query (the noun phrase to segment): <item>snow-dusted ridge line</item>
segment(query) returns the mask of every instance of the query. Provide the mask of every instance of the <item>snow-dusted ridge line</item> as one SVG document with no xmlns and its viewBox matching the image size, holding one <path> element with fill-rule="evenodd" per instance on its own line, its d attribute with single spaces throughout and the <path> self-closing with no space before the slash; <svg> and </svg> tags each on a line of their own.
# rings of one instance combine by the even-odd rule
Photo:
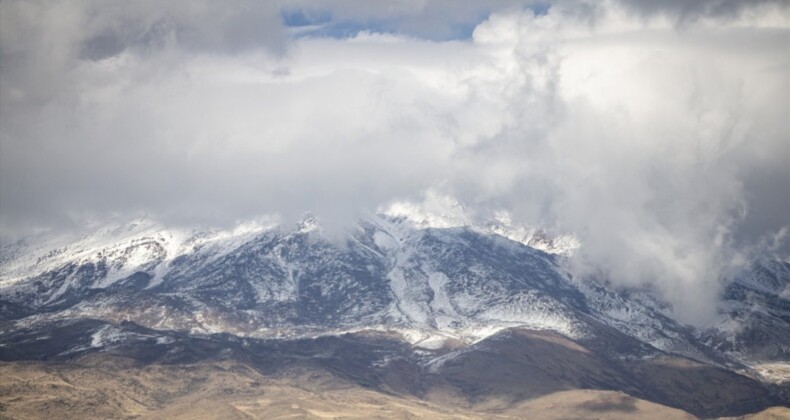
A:
<svg viewBox="0 0 790 420">
<path fill-rule="evenodd" d="M 429 193 L 422 203 L 404 202 L 397 202 L 381 210 L 381 214 L 391 218 L 403 218 L 409 221 L 419 228 L 440 228 L 467 227 L 486 233 L 496 234 L 550 254 L 570 255 L 582 245 L 574 235 L 565 233 L 559 234 L 548 232 L 539 227 L 523 225 L 515 222 L 507 211 L 497 211 L 486 220 L 481 221 L 469 216 L 462 204 L 450 197 Z"/>
<path fill-rule="evenodd" d="M 0 287 L 7 286 L 68 264 L 100 263 L 110 259 L 110 269 L 107 277 L 94 287 L 104 288 L 138 271 L 152 271 L 156 279 L 161 280 L 167 270 L 168 263 L 176 258 L 189 252 L 196 247 L 217 246 L 216 256 L 229 252 L 263 232 L 279 227 L 275 219 L 268 216 L 248 222 L 242 223 L 229 230 L 205 230 L 173 229 L 149 219 L 138 219 L 128 223 L 113 223 L 77 238 L 66 235 L 40 236 L 23 239 L 0 250 Z M 162 255 L 157 258 L 149 246 L 159 247 Z"/>
<path fill-rule="evenodd" d="M 138 271 L 152 271 L 155 279 L 150 288 L 159 283 L 166 273 L 169 262 L 197 247 L 217 245 L 216 255 L 224 255 L 263 232 L 280 227 L 275 216 L 265 216 L 255 220 L 238 224 L 235 228 L 227 230 L 196 230 L 168 228 L 156 221 L 140 218 L 127 223 L 116 222 L 100 227 L 94 231 L 77 238 L 67 235 L 40 235 L 24 239 L 0 248 L 0 287 L 7 286 L 68 264 L 98 263 L 125 251 L 123 261 L 117 258 L 107 277 L 94 287 L 104 288 Z M 499 213 L 493 221 L 480 224 L 469 224 L 466 218 L 430 213 L 403 205 L 394 206 L 378 215 L 379 222 L 394 226 L 386 219 L 405 218 L 417 229 L 465 227 L 484 233 L 495 234 L 551 254 L 570 254 L 581 245 L 572 235 L 552 236 L 540 229 L 514 224 L 507 213 Z M 312 215 L 297 224 L 296 232 L 305 233 L 319 230 L 318 220 Z M 156 251 L 145 246 L 157 246 L 163 255 L 158 261 L 152 254 Z"/>
</svg>

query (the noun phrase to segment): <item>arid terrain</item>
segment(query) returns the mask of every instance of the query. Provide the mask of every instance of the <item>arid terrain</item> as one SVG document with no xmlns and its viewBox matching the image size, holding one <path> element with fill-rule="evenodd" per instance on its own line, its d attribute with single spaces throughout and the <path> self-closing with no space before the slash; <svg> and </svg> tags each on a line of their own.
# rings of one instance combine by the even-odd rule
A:
<svg viewBox="0 0 790 420">
<path fill-rule="evenodd" d="M 0 416 L 7 418 L 257 418 L 456 418 L 460 419 L 537 417 L 544 418 L 627 418 L 681 419 L 694 417 L 685 412 L 634 398 L 620 392 L 575 390 L 559 392 L 517 404 L 494 400 L 470 404 L 438 391 L 427 400 L 370 390 L 320 371 L 287 371 L 273 377 L 265 376 L 244 364 L 235 362 L 140 366 L 128 359 L 92 355 L 74 363 L 49 363 L 21 362 L 0 364 Z"/>
<path fill-rule="evenodd" d="M 349 418 L 365 419 L 382 418 L 478 419 L 488 418 L 607 419 L 633 418 L 670 420 L 696 418 L 687 412 L 629 396 L 623 392 L 579 389 L 553 392 L 536 398 L 515 402 L 510 399 L 491 396 L 471 401 L 449 387 L 436 386 L 422 398 L 395 392 L 365 387 L 324 370 L 293 367 L 271 374 L 264 374 L 247 364 L 236 361 L 220 361 L 183 364 L 144 364 L 127 358 L 101 354 L 91 354 L 69 362 L 4 362 L 0 364 L 0 418 L 18 419 L 67 418 L 137 418 L 230 419 L 260 418 L 273 419 L 299 418 L 322 419 Z M 790 419 L 790 408 L 774 407 L 755 414 L 738 418 L 761 419 Z"/>
</svg>

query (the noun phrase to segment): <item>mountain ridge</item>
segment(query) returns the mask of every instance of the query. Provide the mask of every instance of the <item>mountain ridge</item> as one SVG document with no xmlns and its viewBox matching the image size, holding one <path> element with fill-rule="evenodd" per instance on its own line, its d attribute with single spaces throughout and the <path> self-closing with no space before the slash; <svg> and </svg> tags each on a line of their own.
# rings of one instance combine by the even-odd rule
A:
<svg viewBox="0 0 790 420">
<path fill-rule="evenodd" d="M 28 242 L 15 251 L 5 246 L 0 293 L 0 360 L 71 360 L 98 352 L 127 357 L 137 354 L 159 354 L 145 363 L 182 363 L 195 360 L 252 357 L 245 346 L 256 346 L 276 359 L 291 360 L 284 347 L 319 364 L 327 354 L 311 351 L 313 340 L 352 340 L 359 355 L 348 349 L 332 368 L 347 371 L 347 379 L 365 382 L 370 372 L 389 375 L 411 391 L 426 378 L 442 382 L 473 401 L 476 395 L 511 395 L 513 404 L 539 394 L 505 392 L 493 378 L 519 372 L 526 377 L 514 382 L 518 389 L 529 390 L 540 375 L 547 375 L 542 382 L 559 384 L 550 391 L 591 388 L 613 390 L 703 415 L 741 414 L 788 401 L 788 383 L 782 369 L 765 370 L 765 366 L 786 366 L 790 357 L 790 304 L 783 294 L 790 282 L 790 263 L 762 260 L 729 286 L 721 302 L 719 323 L 705 329 L 682 324 L 673 317 L 671 306 L 648 289 L 620 290 L 595 279 L 575 279 L 563 267 L 566 250 L 551 254 L 505 237 L 489 227 L 423 227 L 406 218 L 382 215 L 360 221 L 346 237 L 325 237 L 316 218 L 309 217 L 289 229 L 267 220 L 250 223 L 231 231 L 196 231 L 189 235 L 147 225 L 111 226 L 54 250 Z M 716 380 L 729 397 L 699 389 L 689 398 L 676 394 L 677 386 L 701 387 L 705 380 Z M 579 378 L 570 380 L 563 368 L 545 371 L 547 366 L 579 366 Z M 737 395 L 748 388 L 757 392 L 750 404 Z M 382 338 L 386 344 L 364 341 L 366 336 Z M 676 376 L 666 377 L 669 362 Z M 542 363 L 529 362 L 542 353 Z M 203 349 L 194 355 L 184 348 Z"/>
</svg>

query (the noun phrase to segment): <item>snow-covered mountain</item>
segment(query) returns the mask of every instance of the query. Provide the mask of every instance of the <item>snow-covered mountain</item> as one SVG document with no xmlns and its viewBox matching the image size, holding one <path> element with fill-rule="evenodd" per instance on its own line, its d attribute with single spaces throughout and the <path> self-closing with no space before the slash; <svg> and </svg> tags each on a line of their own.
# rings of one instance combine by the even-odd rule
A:
<svg viewBox="0 0 790 420">
<path fill-rule="evenodd" d="M 673 318 L 671 307 L 648 290 L 612 290 L 603 282 L 574 279 L 562 269 L 562 259 L 579 244 L 571 237 L 551 237 L 535 229 L 515 226 L 505 218 L 471 227 L 456 226 L 450 221 L 392 212 L 362 220 L 343 238 L 324 236 L 316 219 L 309 216 L 291 228 L 278 225 L 273 219 L 263 219 L 226 231 L 191 231 L 166 229 L 148 219 L 105 226 L 82 238 L 33 238 L 3 247 L 0 274 L 0 310 L 6 325 L 28 326 L 73 319 L 94 319 L 112 322 L 131 321 L 151 329 L 231 334 L 259 338 L 316 336 L 363 330 L 397 331 L 416 347 L 435 348 L 452 339 L 471 344 L 509 327 L 549 330 L 581 342 L 600 341 L 602 327 L 641 343 L 639 356 L 668 352 L 719 365 L 734 367 L 790 360 L 790 304 L 787 293 L 790 276 L 790 263 L 778 261 L 761 261 L 728 288 L 721 305 L 721 323 L 703 331 L 682 325 Z"/>
<path fill-rule="evenodd" d="M 132 358 L 147 363 L 174 363 L 235 358 L 265 371 L 295 364 L 310 370 L 325 369 L 361 384 L 425 398 L 429 390 L 449 387 L 470 400 L 486 395 L 520 400 L 554 390 L 585 388 L 615 390 L 704 416 L 742 414 L 789 401 L 790 343 L 790 262 L 760 259 L 727 288 L 719 306 L 719 321 L 704 329 L 683 325 L 674 318 L 672 307 L 650 290 L 617 290 L 596 279 L 575 279 L 562 267 L 579 243 L 573 238 L 515 225 L 504 216 L 489 222 L 465 225 L 467 221 L 400 210 L 367 217 L 342 235 L 324 233 L 319 222 L 311 216 L 290 227 L 267 217 L 226 230 L 170 229 L 146 219 L 103 226 L 80 238 L 36 236 L 2 247 L 0 270 L 0 360 L 70 360 L 97 352 Z"/>
</svg>

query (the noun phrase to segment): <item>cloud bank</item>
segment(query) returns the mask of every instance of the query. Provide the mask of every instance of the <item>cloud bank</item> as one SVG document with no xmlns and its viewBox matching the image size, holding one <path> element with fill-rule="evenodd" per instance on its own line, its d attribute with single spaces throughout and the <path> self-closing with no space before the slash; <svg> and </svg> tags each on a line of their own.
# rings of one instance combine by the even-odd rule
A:
<svg viewBox="0 0 790 420">
<path fill-rule="evenodd" d="M 350 1 L 324 3 L 194 2 L 66 2 L 57 4 L 5 1 L 0 4 L 0 224 L 3 236 L 18 236 L 36 229 L 73 227 L 86 218 L 145 213 L 173 224 L 226 224 L 271 212 L 294 218 L 309 210 L 338 227 L 394 201 L 420 201 L 427 190 L 456 198 L 471 214 L 482 218 L 505 209 L 519 222 L 576 234 L 583 246 L 570 263 L 577 277 L 598 276 L 625 287 L 651 286 L 662 292 L 685 321 L 701 323 L 713 314 L 715 301 L 729 275 L 756 254 L 776 253 L 787 258 L 790 202 L 790 10 L 778 2 L 688 2 L 610 2 L 503 3 L 489 9 L 476 2 L 413 2 L 389 8 Z"/>
</svg>

